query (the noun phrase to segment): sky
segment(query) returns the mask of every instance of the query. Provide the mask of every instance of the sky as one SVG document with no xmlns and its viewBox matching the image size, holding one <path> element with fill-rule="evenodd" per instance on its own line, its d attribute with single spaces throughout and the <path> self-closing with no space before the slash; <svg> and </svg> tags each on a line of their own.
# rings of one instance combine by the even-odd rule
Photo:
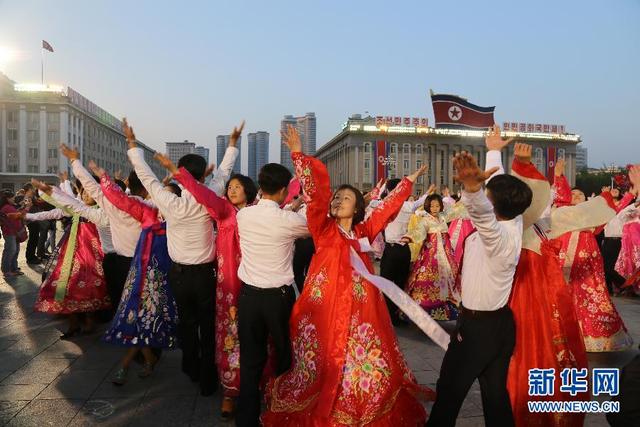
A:
<svg viewBox="0 0 640 427">
<path fill-rule="evenodd" d="M 215 160 L 215 136 L 229 133 L 241 120 L 246 119 L 245 133 L 263 130 L 271 133 L 270 161 L 279 161 L 280 121 L 285 114 L 316 113 L 318 148 L 337 134 L 350 114 L 369 112 L 373 115 L 428 117 L 433 124 L 433 111 L 428 96 L 429 88 L 441 93 L 456 93 L 481 106 L 495 105 L 495 121 L 564 124 L 569 132 L 580 134 L 589 152 L 589 166 L 640 162 L 638 127 L 640 111 L 640 0 L 594 1 L 465 1 L 448 2 L 422 1 L 184 1 L 0 1 L 0 57 L 0 70 L 19 83 L 40 82 L 41 40 L 46 39 L 56 51 L 45 55 L 45 83 L 70 86 L 116 117 L 127 116 L 141 141 L 163 152 L 164 142 L 189 140 L 211 148 L 211 160 Z M 243 146 L 243 167 L 246 171 L 246 150 Z"/>
</svg>

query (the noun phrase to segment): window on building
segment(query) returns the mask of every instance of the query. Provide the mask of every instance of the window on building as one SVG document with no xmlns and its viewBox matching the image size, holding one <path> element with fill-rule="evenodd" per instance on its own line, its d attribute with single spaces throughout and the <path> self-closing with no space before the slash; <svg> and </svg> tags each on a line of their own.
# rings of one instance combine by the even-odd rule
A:
<svg viewBox="0 0 640 427">
<path fill-rule="evenodd" d="M 18 112 L 16 111 L 8 111 L 7 114 L 7 121 L 10 122 L 18 122 Z"/>
<path fill-rule="evenodd" d="M 416 155 L 420 156 L 423 155 L 423 145 L 421 144 L 417 144 L 416 147 Z"/>
<path fill-rule="evenodd" d="M 392 143 L 390 146 L 390 153 L 393 154 L 397 155 L 398 149 L 398 145 L 396 143 Z"/>
<path fill-rule="evenodd" d="M 365 142 L 363 145 L 364 154 L 365 153 L 370 153 L 371 151 L 371 144 L 369 142 Z"/>
<path fill-rule="evenodd" d="M 18 130 L 16 129 L 8 129 L 7 132 L 7 136 L 8 140 L 17 140 L 18 138 Z"/>
<path fill-rule="evenodd" d="M 404 172 L 406 173 L 410 168 L 410 161 L 408 159 L 404 159 L 403 164 Z"/>
<path fill-rule="evenodd" d="M 28 149 L 28 158 L 31 159 L 37 159 L 38 157 L 38 148 L 32 147 Z"/>
<path fill-rule="evenodd" d="M 57 131 L 51 131 L 51 130 L 47 132 L 47 142 L 50 143 L 54 143 L 56 144 L 60 142 L 59 139 L 59 132 Z"/>
<path fill-rule="evenodd" d="M 536 167 L 540 172 L 544 173 L 545 171 L 545 165 L 543 152 L 542 148 L 536 148 L 534 151 L 534 160 L 533 162 Z"/>
<path fill-rule="evenodd" d="M 565 159 L 565 149 L 558 149 L 557 159 Z"/>
<path fill-rule="evenodd" d="M 58 149 L 49 149 L 48 152 L 48 158 L 58 159 Z"/>
<path fill-rule="evenodd" d="M 34 142 L 39 141 L 39 134 L 40 134 L 39 130 L 28 130 L 27 133 L 27 140 L 31 142 Z"/>
<path fill-rule="evenodd" d="M 403 144 L 403 153 L 406 157 L 406 155 L 410 155 L 410 144 Z"/>
<path fill-rule="evenodd" d="M 27 112 L 27 128 L 29 129 L 38 130 L 39 128 L 39 112 L 36 112 L 31 111 Z"/>
</svg>

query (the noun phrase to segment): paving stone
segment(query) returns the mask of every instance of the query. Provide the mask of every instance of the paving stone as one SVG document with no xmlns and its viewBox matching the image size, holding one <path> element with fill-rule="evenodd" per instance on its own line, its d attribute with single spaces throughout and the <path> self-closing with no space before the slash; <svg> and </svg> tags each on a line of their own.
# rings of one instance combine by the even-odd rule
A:
<svg viewBox="0 0 640 427">
<path fill-rule="evenodd" d="M 10 427 L 14 426 L 27 427 L 40 427 L 44 425 L 51 426 L 66 426 L 73 419 L 83 403 L 83 401 L 76 400 L 56 399 L 54 400 L 33 400 L 20 411 L 16 416 L 11 419 L 7 425 Z"/>
<path fill-rule="evenodd" d="M 109 370 L 97 371 L 99 370 L 75 370 L 68 368 L 63 372 L 36 397 L 39 399 L 88 399 L 94 393 L 105 378 Z"/>
</svg>

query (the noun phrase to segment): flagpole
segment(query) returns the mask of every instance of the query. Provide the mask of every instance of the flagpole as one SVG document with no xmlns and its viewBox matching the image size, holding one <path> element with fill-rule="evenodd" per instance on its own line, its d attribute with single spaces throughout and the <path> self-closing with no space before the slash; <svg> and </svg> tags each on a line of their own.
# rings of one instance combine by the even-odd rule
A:
<svg viewBox="0 0 640 427">
<path fill-rule="evenodd" d="M 44 58 L 43 49 L 41 46 L 41 83 L 44 87 Z"/>
</svg>

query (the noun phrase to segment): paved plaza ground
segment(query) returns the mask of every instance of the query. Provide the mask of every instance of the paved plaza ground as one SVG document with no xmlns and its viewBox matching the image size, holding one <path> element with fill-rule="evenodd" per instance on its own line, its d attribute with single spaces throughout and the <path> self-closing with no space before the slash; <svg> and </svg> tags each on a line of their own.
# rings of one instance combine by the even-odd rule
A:
<svg viewBox="0 0 640 427">
<path fill-rule="evenodd" d="M 133 368 L 129 375 L 129 382 L 123 387 L 115 387 L 110 381 L 123 350 L 100 341 L 103 324 L 95 333 L 64 341 L 59 340 L 60 332 L 67 328 L 63 318 L 33 312 L 33 307 L 40 283 L 41 267 L 27 267 L 22 253 L 20 267 L 27 275 L 9 280 L 0 279 L 0 425 L 21 426 L 111 425 L 118 426 L 198 426 L 233 425 L 222 422 L 218 417 L 221 398 L 219 391 L 214 397 L 200 397 L 198 388 L 179 370 L 181 351 L 165 352 L 152 377 L 140 380 Z M 420 383 L 434 388 L 444 353 L 414 327 L 397 328 L 401 349 Z M 613 298 L 636 344 L 630 351 L 615 353 L 589 354 L 590 367 L 621 367 L 638 353 L 637 344 L 640 340 L 640 298 Z M 458 426 L 484 426 L 479 388 L 476 382 L 464 403 L 458 421 Z M 608 426 L 603 415 L 588 415 L 586 426 Z M 449 330 L 454 322 L 447 322 L 442 325 Z"/>
</svg>

